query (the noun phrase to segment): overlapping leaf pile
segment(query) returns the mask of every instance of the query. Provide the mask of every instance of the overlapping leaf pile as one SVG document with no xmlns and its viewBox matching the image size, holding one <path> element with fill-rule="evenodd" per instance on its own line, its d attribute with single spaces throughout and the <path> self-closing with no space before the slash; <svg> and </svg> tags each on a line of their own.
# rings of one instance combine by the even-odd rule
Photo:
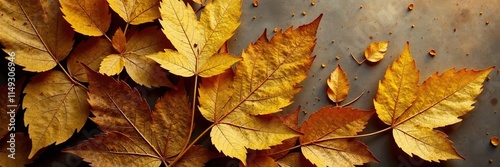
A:
<svg viewBox="0 0 500 167">
<path fill-rule="evenodd" d="M 315 57 L 311 55 L 316 44 L 316 34 L 322 15 L 310 23 L 299 27 L 280 30 L 269 40 L 265 32 L 242 52 L 240 57 L 231 55 L 224 46 L 239 25 L 242 0 L 214 0 L 209 2 L 195 1 L 204 7 L 199 18 L 191 6 L 179 0 L 109 1 L 62 0 L 58 1 L 0 1 L 0 29 L 5 31 L 0 37 L 5 52 L 16 52 L 16 65 L 23 66 L 25 71 L 38 72 L 25 87 L 22 107 L 25 111 L 24 121 L 29 133 L 1 131 L 0 165 L 21 166 L 32 162 L 44 147 L 66 141 L 83 127 L 91 111 L 94 117 L 90 118 L 103 133 L 64 151 L 81 157 L 94 166 L 201 166 L 209 160 L 223 155 L 240 160 L 242 166 L 351 166 L 378 161 L 366 145 L 354 139 L 391 130 L 398 146 L 411 156 L 416 155 L 427 161 L 462 159 L 444 133 L 433 129 L 459 122 L 461 116 L 472 110 L 475 99 L 482 90 L 482 83 L 493 68 L 481 70 L 449 70 L 440 75 L 436 73 L 419 85 L 419 72 L 411 55 L 408 43 L 399 58 L 389 67 L 380 83 L 374 102 L 375 110 L 365 111 L 339 104 L 346 99 L 349 88 L 346 72 L 339 65 L 332 73 L 327 81 L 327 94 L 336 106 L 326 106 L 315 112 L 299 127 L 299 109 L 287 116 L 279 117 L 274 114 L 293 103 L 292 99 L 301 89 L 299 83 L 304 80 Z M 136 84 L 149 88 L 166 86 L 172 88 L 157 101 L 152 110 L 141 94 L 124 80 L 112 78 L 113 75 L 130 77 Z M 365 58 L 372 62 L 380 61 L 386 53 L 388 42 L 372 43 L 365 51 Z M 194 77 L 193 101 L 189 101 L 182 78 L 176 86 L 168 79 L 168 72 L 179 77 Z M 360 134 L 374 113 L 389 127 L 369 134 Z M 195 111 L 212 123 L 198 136 L 193 136 Z M 8 159 L 7 142 L 10 134 L 15 134 L 18 146 L 16 160 Z M 205 134 L 209 134 L 215 149 L 211 150 L 197 144 Z M 124 26 L 111 26 L 110 9 L 124 20 Z M 73 49 L 75 32 L 90 36 Z M 153 22 L 159 18 L 159 25 L 143 27 L 144 23 Z M 1 114 L 1 122 L 9 121 L 8 114 Z M 300 152 L 290 151 L 300 147 Z M 202 77 L 199 85 L 197 77 Z"/>
</svg>

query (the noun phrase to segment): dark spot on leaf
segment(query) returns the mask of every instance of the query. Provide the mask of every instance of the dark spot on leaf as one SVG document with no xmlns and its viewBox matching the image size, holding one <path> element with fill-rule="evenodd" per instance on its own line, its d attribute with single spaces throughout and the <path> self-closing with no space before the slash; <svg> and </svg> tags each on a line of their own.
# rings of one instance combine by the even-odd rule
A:
<svg viewBox="0 0 500 167">
<path fill-rule="evenodd" d="M 25 26 L 28 24 L 25 22 L 22 24 Z"/>
<path fill-rule="evenodd" d="M 14 21 L 17 19 L 13 18 L 11 19 Z"/>
<path fill-rule="evenodd" d="M 196 48 L 198 45 L 195 43 L 193 46 Z"/>
</svg>

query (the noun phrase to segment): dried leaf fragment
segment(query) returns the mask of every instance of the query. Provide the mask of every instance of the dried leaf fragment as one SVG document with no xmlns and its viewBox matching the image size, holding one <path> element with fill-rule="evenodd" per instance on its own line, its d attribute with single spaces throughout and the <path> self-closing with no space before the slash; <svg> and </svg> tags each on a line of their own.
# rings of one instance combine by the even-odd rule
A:
<svg viewBox="0 0 500 167">
<path fill-rule="evenodd" d="M 414 4 L 412 3 L 408 5 L 408 10 L 411 11 L 414 9 Z"/>
<path fill-rule="evenodd" d="M 491 137 L 490 141 L 493 146 L 497 147 L 499 144 L 499 138 L 496 136 L 492 136 L 494 137 Z"/>
<path fill-rule="evenodd" d="M 429 53 L 429 55 L 433 56 L 433 57 L 437 55 L 436 51 L 434 50 L 430 50 Z"/>
<path fill-rule="evenodd" d="M 258 7 L 259 3 L 259 1 L 257 0 L 253 0 L 253 5 L 254 7 Z"/>
<path fill-rule="evenodd" d="M 330 99 L 331 100 L 336 103 L 338 103 L 342 101 L 347 97 L 350 86 L 348 80 L 347 76 L 339 64 L 334 71 L 331 74 L 327 81 L 328 88 L 327 90 L 327 94 Z"/>
<path fill-rule="evenodd" d="M 377 62 L 384 58 L 389 42 L 373 42 L 365 49 L 364 53 L 365 59 L 371 62 Z"/>
</svg>

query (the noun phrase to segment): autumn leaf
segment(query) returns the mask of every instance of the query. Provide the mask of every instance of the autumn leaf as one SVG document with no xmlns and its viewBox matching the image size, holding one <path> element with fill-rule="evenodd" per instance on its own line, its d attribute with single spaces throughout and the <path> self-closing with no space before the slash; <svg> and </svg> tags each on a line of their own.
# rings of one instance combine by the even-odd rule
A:
<svg viewBox="0 0 500 167">
<path fill-rule="evenodd" d="M 109 11 L 108 3 L 104 0 L 59 0 L 61 4 L 61 10 L 64 15 L 64 19 L 69 23 L 75 31 L 85 35 L 94 36 L 100 36 L 105 35 L 110 25 L 111 21 L 111 15 Z"/>
<path fill-rule="evenodd" d="M 364 53 L 365 59 L 371 62 L 377 62 L 384 58 L 385 54 L 386 51 L 389 44 L 389 42 L 373 42 L 365 49 Z"/>
<path fill-rule="evenodd" d="M 339 64 L 336 69 L 332 72 L 328 80 L 327 81 L 328 88 L 327 90 L 327 94 L 330 99 L 331 100 L 336 103 L 338 103 L 344 100 L 347 96 L 349 89 L 349 84 L 347 76 Z"/>
<path fill-rule="evenodd" d="M 59 5 L 57 1 L 19 0 L 15 0 L 11 1 L 0 1 L 0 29 L 3 31 L 0 34 L 0 41 L 5 48 L 4 52 L 16 54 L 14 62 L 19 65 L 24 66 L 26 71 L 39 72 L 47 71 L 55 67 L 59 61 L 64 59 L 72 49 L 74 33 L 68 23 L 63 19 L 59 9 Z"/>
<path fill-rule="evenodd" d="M 355 136 L 356 134 L 364 129 L 367 122 L 374 112 L 372 111 L 364 111 L 348 107 L 336 107 L 326 106 L 313 114 L 301 125 L 301 132 L 305 134 L 299 138 L 302 152 L 307 159 L 317 166 L 348 166 L 361 165 L 368 162 L 379 162 L 377 160 L 363 143 L 356 141 L 349 137 Z"/>
<path fill-rule="evenodd" d="M 20 132 L 15 132 L 17 133 L 12 133 L 6 136 L 1 140 L 0 141 L 0 163 L 2 166 L 15 167 L 25 167 L 25 165 L 32 163 L 32 160 L 28 159 L 28 156 L 30 152 L 31 144 L 29 138 L 22 133 Z M 15 145 L 13 149 L 11 151 L 12 146 L 13 143 Z"/>
<path fill-rule="evenodd" d="M 25 96 L 23 100 L 23 109 L 27 109 L 24 115 L 24 123 L 28 128 L 29 137 L 32 141 L 32 148 L 28 158 L 31 158 L 41 149 L 52 144 L 59 144 L 65 141 L 71 137 L 75 131 L 78 132 L 82 128 L 86 121 L 89 114 L 89 105 L 87 101 L 87 96 L 85 88 L 75 85 L 63 72 L 56 70 L 53 70 L 35 75 L 24 89 Z"/>
<path fill-rule="evenodd" d="M 239 166 L 242 167 L 278 167 L 278 165 L 273 158 L 265 156 L 258 156 L 246 163 L 246 165 L 241 162 Z"/>
<path fill-rule="evenodd" d="M 293 152 L 293 153 L 288 154 L 284 157 L 277 160 L 276 163 L 281 167 L 315 167 L 310 161 L 305 158 L 302 154 L 297 152 Z"/>
<path fill-rule="evenodd" d="M 161 17 L 160 22 L 163 28 L 163 32 L 175 47 L 177 51 L 167 49 L 163 52 L 148 57 L 159 63 L 164 68 L 174 74 L 186 77 L 197 75 L 204 77 L 210 77 L 221 73 L 240 59 L 227 53 L 223 54 L 217 54 L 217 52 L 232 35 L 240 23 L 239 20 L 241 13 L 241 0 L 213 1 L 207 4 L 201 15 L 200 22 L 189 4 L 187 6 L 183 1 L 175 0 L 166 0 L 161 2 L 160 7 Z"/>
<path fill-rule="evenodd" d="M 191 116 L 189 105 L 184 88 L 182 87 L 167 93 L 156 103 L 154 111 L 150 110 L 149 106 L 136 89 L 131 89 L 125 82 L 115 80 L 92 71 L 88 68 L 86 69 L 89 81 L 89 102 L 95 117 L 91 118 L 104 133 L 77 146 L 64 151 L 83 157 L 85 161 L 92 163 L 95 166 L 159 166 L 162 162 L 166 164 L 182 151 L 183 145 L 186 141 L 188 136 Z M 198 150 L 191 154 L 203 157 L 183 157 L 187 163 L 196 160 L 208 160 L 202 156 L 211 156 L 211 154 L 197 154 L 196 152 L 207 153 L 199 148 L 192 148 Z"/>
<path fill-rule="evenodd" d="M 126 48 L 126 39 L 125 35 L 121 29 L 122 28 L 118 28 L 115 33 L 112 39 L 112 45 L 115 50 L 120 53 L 122 53 Z"/>
<path fill-rule="evenodd" d="M 411 56 L 408 42 L 403 52 L 399 58 L 387 69 L 384 79 L 380 82 L 378 91 L 374 102 L 377 113 L 382 121 L 392 127 L 394 138 L 399 147 L 404 151 L 411 156 L 416 155 L 427 161 L 435 161 L 453 159 L 463 159 L 454 148 L 451 142 L 444 133 L 432 129 L 453 124 L 462 120 L 459 117 L 471 111 L 476 100 L 474 99 L 482 92 L 482 84 L 489 73 L 494 67 L 477 71 L 464 69 L 457 71 L 451 69 L 440 75 L 436 73 L 432 75 L 419 86 L 417 85 L 419 78 L 419 74 L 414 61 Z"/>
<path fill-rule="evenodd" d="M 86 41 L 79 43 L 73 51 L 68 57 L 67 64 L 70 75 L 78 80 L 82 82 L 88 82 L 87 76 L 84 67 L 80 64 L 82 63 L 86 65 L 93 70 L 98 71 L 101 63 L 105 57 L 115 52 L 114 51 L 111 43 L 107 39 L 98 37 L 92 37 Z"/>
<path fill-rule="evenodd" d="M 147 58 L 146 56 L 154 54 L 168 47 L 168 41 L 156 27 L 149 27 L 132 35 L 128 41 L 124 44 L 125 40 L 121 30 L 117 30 L 120 42 L 114 42 L 116 37 L 113 37 L 113 44 L 116 50 L 124 49 L 120 54 L 112 54 L 104 58 L 100 65 L 99 72 L 103 73 L 109 76 L 118 74 L 125 68 L 130 77 L 138 84 L 148 87 L 156 87 L 163 86 L 176 87 L 168 80 L 166 72 L 162 69 L 152 60 Z"/>
<path fill-rule="evenodd" d="M 409 45 L 408 41 L 403 51 L 399 57 L 395 60 L 393 64 L 388 67 L 384 76 L 383 80 L 379 82 L 379 87 L 374 101 L 374 105 L 378 116 L 382 121 L 388 125 L 393 125 L 398 117 L 410 106 L 415 99 L 418 86 L 419 76 L 419 71 L 416 66 L 415 62 L 411 56 Z"/>
<path fill-rule="evenodd" d="M 296 132 L 281 123 L 281 120 L 253 115 L 264 115 L 278 112 L 284 107 L 289 106 L 294 95 L 300 90 L 299 83 L 306 78 L 308 69 L 315 57 L 310 57 L 315 45 L 317 29 L 321 18 L 320 15 L 316 20 L 309 24 L 301 26 L 294 30 L 290 28 L 283 32 L 278 32 L 271 40 L 267 40 L 265 32 L 256 42 L 250 45 L 242 54 L 243 60 L 237 65 L 234 75 L 230 69 L 226 73 L 203 80 L 199 90 L 200 113 L 208 120 L 214 122 L 211 132 L 212 142 L 218 150 L 228 156 L 237 158 L 246 166 L 246 148 L 258 150 L 267 149 L 271 146 L 281 144 L 281 141 L 298 136 Z"/>
<path fill-rule="evenodd" d="M 127 1 L 121 0 L 107 0 L 111 9 L 116 12 L 119 16 L 125 20 L 125 22 L 129 23 L 133 25 L 136 25 L 148 22 L 152 22 L 156 19 L 160 17 L 159 6 L 159 0 L 140 0 L 142 1 L 136 0 Z"/>
</svg>

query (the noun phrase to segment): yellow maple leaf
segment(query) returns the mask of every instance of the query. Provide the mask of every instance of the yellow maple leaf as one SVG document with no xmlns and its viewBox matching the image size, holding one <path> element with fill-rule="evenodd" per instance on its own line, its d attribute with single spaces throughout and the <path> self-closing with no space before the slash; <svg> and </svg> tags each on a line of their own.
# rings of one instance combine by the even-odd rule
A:
<svg viewBox="0 0 500 167">
<path fill-rule="evenodd" d="M 278 32 L 271 40 L 267 40 L 265 32 L 256 42 L 250 45 L 242 54 L 243 59 L 236 67 L 235 74 L 230 70 L 222 74 L 203 80 L 199 90 L 200 113 L 208 120 L 214 122 L 211 133 L 212 141 L 216 148 L 227 156 L 237 158 L 246 165 L 246 148 L 255 150 L 270 149 L 270 146 L 281 144 L 281 141 L 298 136 L 297 132 L 282 124 L 281 120 L 266 118 L 252 115 L 262 115 L 274 113 L 289 105 L 294 95 L 300 90 L 298 83 L 305 79 L 309 68 L 314 58 L 310 56 L 315 45 L 317 29 L 321 18 L 320 16 L 310 24 L 301 26 L 295 30 L 290 28 L 284 32 Z"/>
<path fill-rule="evenodd" d="M 28 156 L 30 152 L 31 144 L 30 140 L 27 136 L 20 132 L 16 132 L 8 135 L 4 137 L 4 138 L 0 140 L 0 163 L 2 166 L 11 167 L 25 167 L 25 165 L 32 163 L 32 160 L 28 158 Z M 12 151 L 12 147 L 11 142 L 15 145 Z M 12 135 L 15 137 L 11 138 L 11 136 Z"/>
<path fill-rule="evenodd" d="M 111 43 L 107 39 L 98 37 L 92 37 L 86 41 L 79 43 L 73 51 L 68 57 L 67 61 L 68 71 L 70 75 L 80 81 L 84 82 L 88 82 L 86 74 L 84 68 L 80 63 L 82 63 L 86 65 L 93 70 L 98 71 L 101 63 L 105 57 L 115 52 L 114 51 Z"/>
<path fill-rule="evenodd" d="M 472 110 L 475 99 L 482 91 L 482 84 L 487 76 L 493 69 L 493 67 L 479 71 L 462 69 L 458 71 L 451 69 L 440 75 L 436 73 L 432 75 L 418 87 L 419 74 L 414 61 L 411 56 L 408 42 L 403 52 L 399 58 L 387 69 L 384 79 L 380 82 L 378 91 L 374 102 L 377 113 L 382 121 L 392 127 L 394 138 L 399 147 L 409 155 L 415 154 L 425 160 L 430 161 L 435 161 L 451 159 L 463 159 L 457 152 L 445 134 L 433 129 L 434 128 L 450 125 L 461 121 L 460 117 Z"/>
<path fill-rule="evenodd" d="M 148 103 L 144 100 L 136 89 L 131 89 L 124 81 L 118 81 L 92 71 L 86 68 L 89 81 L 89 102 L 92 108 L 92 113 L 96 116 L 91 118 L 99 127 L 104 133 L 77 146 L 63 151 L 75 154 L 82 157 L 94 166 L 152 166 L 156 167 L 163 163 L 167 165 L 171 161 L 182 151 L 183 145 L 188 139 L 191 114 L 187 97 L 183 87 L 165 94 L 164 97 L 158 100 L 153 111 L 150 110 Z M 193 151 L 181 159 L 180 163 L 194 163 L 201 164 L 214 155 L 205 150 L 197 147 L 192 147 Z M 179 85 L 183 85 L 182 81 Z"/>
<path fill-rule="evenodd" d="M 129 23 L 133 25 L 136 25 L 148 22 L 152 22 L 160 16 L 159 7 L 159 0 L 124 0 L 107 0 L 111 9 L 116 12 L 119 16 L 125 20 L 125 22 Z"/>
<path fill-rule="evenodd" d="M 154 54 L 164 49 L 169 45 L 167 40 L 156 27 L 149 27 L 132 35 L 129 40 L 125 42 L 125 37 L 121 34 L 121 30 L 117 31 L 121 42 L 117 42 L 115 49 L 119 50 L 123 49 L 120 54 L 112 54 L 104 58 L 100 65 L 99 72 L 103 73 L 109 76 L 118 74 L 125 68 L 130 77 L 137 83 L 149 87 L 154 87 L 165 86 L 174 87 L 174 85 L 168 80 L 166 72 L 161 69 L 154 61 L 146 57 L 146 56 Z M 114 41 L 113 45 L 115 45 Z"/>
<path fill-rule="evenodd" d="M 349 84 L 347 76 L 339 64 L 336 69 L 332 72 L 328 80 L 327 81 L 328 88 L 327 90 L 327 94 L 330 99 L 331 100 L 336 103 L 338 103 L 342 101 L 347 97 L 349 89 Z"/>
<path fill-rule="evenodd" d="M 89 114 L 89 105 L 87 101 L 87 94 L 85 89 L 74 84 L 62 71 L 53 70 L 35 75 L 24 89 L 25 96 L 23 100 L 23 108 L 27 110 L 24 114 L 24 123 L 28 128 L 29 137 L 32 141 L 32 148 L 28 158 L 31 158 L 41 149 L 52 144 L 59 144 L 65 141 L 71 137 L 75 131 L 77 132 L 82 128 L 86 121 Z"/>
<path fill-rule="evenodd" d="M 299 138 L 301 145 L 301 149 L 304 156 L 314 164 L 318 166 L 342 166 L 349 167 L 355 165 L 361 165 L 368 162 L 379 162 L 368 149 L 368 147 L 362 143 L 345 137 L 353 136 L 362 131 L 367 123 L 368 119 L 373 115 L 374 111 L 363 111 L 348 107 L 336 107 L 326 106 L 313 114 L 301 125 L 301 132 L 305 134 Z"/>
<path fill-rule="evenodd" d="M 365 49 L 364 53 L 365 59 L 371 62 L 377 62 L 384 58 L 385 54 L 386 51 L 389 44 L 389 42 L 373 42 Z"/>
<path fill-rule="evenodd" d="M 71 25 L 75 31 L 85 35 L 94 36 L 99 36 L 104 35 L 107 31 L 110 25 L 111 21 L 111 15 L 109 9 L 108 3 L 104 0 L 59 0 L 61 4 L 61 10 L 64 15 L 64 19 L 66 19 Z"/>
<path fill-rule="evenodd" d="M 62 18 L 62 14 L 59 9 L 59 5 L 57 1 L 22 0 L 15 0 L 11 1 L 0 1 L 0 29 L 3 31 L 0 34 L 0 41 L 5 48 L 4 51 L 9 54 L 12 53 L 16 55 L 14 61 L 18 65 L 24 66 L 26 71 L 39 72 L 50 70 L 56 66 L 58 62 L 66 57 L 72 49 L 74 33 L 68 23 Z"/>
<path fill-rule="evenodd" d="M 217 54 L 217 52 L 232 35 L 239 25 L 239 20 L 241 13 L 241 0 L 213 1 L 207 4 L 201 15 L 200 22 L 189 4 L 185 5 L 183 1 L 177 0 L 166 0 L 161 2 L 160 7 L 161 18 L 160 22 L 163 28 L 163 32 L 175 47 L 177 51 L 167 49 L 163 52 L 148 57 L 159 63 L 164 68 L 174 74 L 186 77 L 197 75 L 204 77 L 210 77 L 221 73 L 240 59 L 227 53 L 223 54 Z"/>
</svg>

